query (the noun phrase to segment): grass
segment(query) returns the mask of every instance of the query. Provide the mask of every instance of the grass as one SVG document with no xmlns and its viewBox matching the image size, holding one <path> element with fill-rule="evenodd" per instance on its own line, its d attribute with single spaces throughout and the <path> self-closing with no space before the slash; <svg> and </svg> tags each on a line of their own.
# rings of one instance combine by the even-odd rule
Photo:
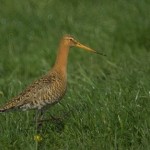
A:
<svg viewBox="0 0 150 150">
<path fill-rule="evenodd" d="M 56 51 L 60 37 L 64 34 L 71 34 L 83 43 L 100 52 L 102 51 L 107 54 L 106 58 L 86 52 L 82 50 L 74 48 L 70 50 L 68 69 L 68 89 L 67 93 L 61 102 L 48 110 L 45 115 L 48 117 L 50 113 L 55 116 L 60 116 L 69 111 L 69 115 L 62 122 L 58 123 L 51 122 L 45 123 L 40 134 L 42 141 L 38 142 L 34 140 L 34 136 L 37 135 L 35 125 L 33 122 L 34 111 L 23 112 L 19 111 L 0 114 L 0 149 L 5 150 L 15 149 L 32 150 L 41 149 L 46 150 L 51 149 L 56 150 L 64 149 L 97 150 L 101 149 L 112 150 L 150 150 L 150 77 L 150 7 L 150 2 L 146 0 L 139 1 L 135 0 L 130 1 L 128 0 L 124 1 L 118 0 L 113 1 L 109 0 L 79 2 L 74 0 L 69 1 L 47 0 L 28 0 L 24 1 L 10 0 L 1 0 L 0 5 L 0 101 L 1 105 L 24 89 L 27 85 L 31 83 L 49 70 L 55 61 Z"/>
</svg>

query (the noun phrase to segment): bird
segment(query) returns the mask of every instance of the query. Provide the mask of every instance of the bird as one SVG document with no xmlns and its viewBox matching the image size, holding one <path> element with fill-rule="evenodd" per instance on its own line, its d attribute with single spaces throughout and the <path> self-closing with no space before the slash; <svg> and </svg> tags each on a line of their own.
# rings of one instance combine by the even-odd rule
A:
<svg viewBox="0 0 150 150">
<path fill-rule="evenodd" d="M 58 51 L 55 62 L 53 66 L 50 71 L 37 80 L 35 81 L 24 90 L 17 96 L 16 96 L 10 100 L 0 107 L 0 113 L 6 112 L 8 111 L 17 109 L 22 110 L 28 110 L 32 109 L 41 110 L 47 106 L 49 106 L 53 105 L 57 103 L 62 99 L 66 92 L 67 88 L 67 64 L 69 51 L 71 47 L 77 47 L 93 53 L 98 53 L 96 54 L 105 55 L 102 53 L 100 53 L 82 44 L 76 40 L 75 40 L 73 36 L 69 35 L 64 35 L 61 39 L 59 44 Z"/>
</svg>

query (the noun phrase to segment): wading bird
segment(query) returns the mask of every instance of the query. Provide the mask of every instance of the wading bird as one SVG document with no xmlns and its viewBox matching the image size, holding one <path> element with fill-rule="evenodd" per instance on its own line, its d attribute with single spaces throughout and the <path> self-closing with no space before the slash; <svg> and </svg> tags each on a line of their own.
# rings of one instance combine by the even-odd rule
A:
<svg viewBox="0 0 150 150">
<path fill-rule="evenodd" d="M 67 83 L 67 63 L 68 55 L 70 47 L 78 47 L 97 54 L 104 55 L 101 53 L 99 53 L 92 49 L 86 46 L 85 46 L 77 41 L 71 36 L 65 35 L 61 40 L 59 45 L 57 57 L 54 65 L 52 69 L 45 75 L 26 88 L 26 89 L 17 96 L 12 99 L 1 107 L 0 108 L 0 112 L 5 112 L 14 109 L 21 109 L 23 110 L 32 109 L 43 110 L 41 109 L 48 105 L 52 105 L 60 101 L 64 95 L 66 91 Z"/>
</svg>

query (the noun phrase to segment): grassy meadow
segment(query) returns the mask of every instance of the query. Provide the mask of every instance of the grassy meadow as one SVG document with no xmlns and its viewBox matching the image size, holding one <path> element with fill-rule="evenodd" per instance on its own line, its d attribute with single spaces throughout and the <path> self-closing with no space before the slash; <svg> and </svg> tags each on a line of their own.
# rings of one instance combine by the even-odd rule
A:
<svg viewBox="0 0 150 150">
<path fill-rule="evenodd" d="M 51 115 L 64 118 L 58 122 L 50 121 L 43 124 L 42 130 L 38 134 L 37 132 L 34 120 L 35 111 L 33 110 L 24 112 L 20 111 L 9 112 L 0 114 L 0 149 L 3 150 L 103 150 L 150 150 L 150 1 L 146 0 L 128 0 L 124 1 L 120 0 L 101 0 L 89 1 L 65 0 L 61 1 L 57 0 L 0 0 L 0 106 L 22 91 L 27 86 L 44 74 L 51 68 L 55 61 L 56 54 L 60 38 L 65 34 L 69 34 L 73 36 L 82 43 L 89 46 L 97 51 L 105 53 L 108 57 L 105 57 L 87 52 L 77 48 L 71 48 L 69 55 L 68 66 L 68 89 L 66 95 L 60 103 L 52 107 L 45 112 L 46 119 Z"/>
</svg>

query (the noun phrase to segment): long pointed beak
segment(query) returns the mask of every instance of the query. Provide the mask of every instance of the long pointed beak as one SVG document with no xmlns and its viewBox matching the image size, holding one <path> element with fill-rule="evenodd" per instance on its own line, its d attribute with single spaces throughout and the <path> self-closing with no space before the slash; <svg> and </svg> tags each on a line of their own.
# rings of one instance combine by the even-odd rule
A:
<svg viewBox="0 0 150 150">
<path fill-rule="evenodd" d="M 100 55 L 107 56 L 105 54 L 98 52 L 82 44 L 78 42 L 75 46 L 76 47 L 78 47 L 86 50 Z"/>
</svg>

